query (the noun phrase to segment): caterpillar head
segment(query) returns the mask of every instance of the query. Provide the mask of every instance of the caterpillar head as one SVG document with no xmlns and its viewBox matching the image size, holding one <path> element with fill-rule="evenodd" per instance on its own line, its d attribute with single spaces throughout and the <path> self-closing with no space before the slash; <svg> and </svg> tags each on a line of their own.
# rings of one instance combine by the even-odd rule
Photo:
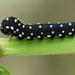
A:
<svg viewBox="0 0 75 75">
<path fill-rule="evenodd" d="M 13 33 L 15 26 L 16 28 L 16 23 L 20 22 L 19 23 L 21 22 L 16 18 L 12 16 L 13 17 L 8 17 L 2 21 L 1 26 L 0 24 L 1 30 L 1 32 L 6 35 L 13 35 L 13 34 L 12 31 Z"/>
</svg>

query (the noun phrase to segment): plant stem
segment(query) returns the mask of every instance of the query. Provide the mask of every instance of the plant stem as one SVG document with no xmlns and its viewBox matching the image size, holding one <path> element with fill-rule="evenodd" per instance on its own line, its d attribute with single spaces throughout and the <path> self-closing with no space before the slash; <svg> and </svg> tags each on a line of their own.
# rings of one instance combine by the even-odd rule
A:
<svg viewBox="0 0 75 75">
<path fill-rule="evenodd" d="M 71 37 L 67 36 L 66 37 L 62 39 L 58 37 L 56 37 L 52 40 L 47 38 L 42 39 L 44 40 L 39 40 L 35 38 L 34 40 L 30 41 L 26 39 L 22 40 L 14 39 L 13 38 L 10 42 L 9 39 L 0 39 L 0 46 L 1 44 L 0 51 L 0 56 L 4 56 L 15 55 L 45 55 L 50 54 L 48 55 L 53 54 L 61 54 L 70 53 L 74 53 L 75 51 L 75 37 Z"/>
</svg>

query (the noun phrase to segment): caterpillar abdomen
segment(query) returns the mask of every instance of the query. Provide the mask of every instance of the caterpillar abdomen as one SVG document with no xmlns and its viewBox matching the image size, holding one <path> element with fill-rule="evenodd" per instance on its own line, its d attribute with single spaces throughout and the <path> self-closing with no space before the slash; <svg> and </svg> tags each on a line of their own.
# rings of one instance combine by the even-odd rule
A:
<svg viewBox="0 0 75 75">
<path fill-rule="evenodd" d="M 58 36 L 62 38 L 66 37 L 64 36 L 66 35 L 73 36 L 75 33 L 75 22 L 67 23 L 62 23 L 50 24 L 52 23 L 39 24 L 29 25 L 21 23 L 17 18 L 13 17 L 9 17 L 4 20 L 3 21 L 0 26 L 2 28 L 1 31 L 3 34 L 7 35 L 11 35 L 16 37 L 21 40 L 25 38 L 29 39 L 30 40 L 34 40 L 32 39 L 37 38 L 41 40 L 42 39 L 45 37 L 47 37 L 51 39 L 52 39 L 56 36 Z"/>
</svg>

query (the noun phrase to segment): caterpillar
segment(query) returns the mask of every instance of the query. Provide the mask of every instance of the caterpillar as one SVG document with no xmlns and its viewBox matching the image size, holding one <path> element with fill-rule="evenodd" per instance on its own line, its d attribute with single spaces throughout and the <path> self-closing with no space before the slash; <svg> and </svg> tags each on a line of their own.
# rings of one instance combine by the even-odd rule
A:
<svg viewBox="0 0 75 75">
<path fill-rule="evenodd" d="M 33 40 L 35 38 L 39 38 L 37 39 L 41 40 L 45 37 L 47 37 L 51 39 L 52 39 L 56 36 L 60 36 L 58 37 L 63 38 L 66 36 L 64 35 L 74 36 L 75 32 L 75 22 L 63 23 L 56 23 L 54 24 L 49 22 L 44 24 L 41 24 L 39 23 L 31 25 L 32 24 L 25 24 L 21 23 L 21 21 L 17 18 L 12 16 L 10 17 L 5 17 L 7 18 L 3 20 L 0 25 L 1 32 L 6 35 L 9 35 L 14 36 L 20 40 L 25 39 L 23 38 L 27 38 L 29 40 Z"/>
</svg>

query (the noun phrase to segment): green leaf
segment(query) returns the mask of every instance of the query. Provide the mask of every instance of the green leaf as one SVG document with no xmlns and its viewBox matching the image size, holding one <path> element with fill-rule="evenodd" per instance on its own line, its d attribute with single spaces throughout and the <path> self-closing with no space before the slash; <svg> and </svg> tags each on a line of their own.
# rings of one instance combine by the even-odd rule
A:
<svg viewBox="0 0 75 75">
<path fill-rule="evenodd" d="M 55 54 L 60 54 L 71 53 L 75 53 L 75 36 L 73 37 L 66 36 L 64 39 L 58 38 L 60 37 L 56 37 L 52 40 L 47 38 L 42 39 L 44 40 L 39 40 L 35 38 L 34 40 L 30 41 L 26 39 L 22 40 L 14 39 L 13 38 L 10 42 L 9 39 L 0 39 L 0 43 L 1 47 L 0 52 L 0 56 L 16 55 L 40 55 Z"/>
<path fill-rule="evenodd" d="M 11 75 L 11 73 L 4 67 L 0 65 L 0 75 Z"/>
</svg>

